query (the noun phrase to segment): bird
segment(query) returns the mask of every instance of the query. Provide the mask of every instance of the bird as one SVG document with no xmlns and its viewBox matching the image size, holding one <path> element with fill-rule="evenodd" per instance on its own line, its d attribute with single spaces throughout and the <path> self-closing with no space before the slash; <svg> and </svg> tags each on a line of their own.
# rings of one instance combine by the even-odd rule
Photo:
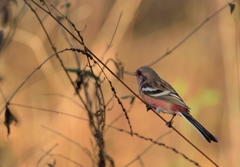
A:
<svg viewBox="0 0 240 167">
<path fill-rule="evenodd" d="M 147 111 L 151 109 L 154 109 L 158 114 L 161 112 L 171 114 L 173 115 L 170 121 L 168 121 L 166 125 L 170 128 L 172 127 L 173 119 L 176 115 L 178 115 L 182 117 L 190 123 L 199 133 L 202 137 L 206 139 L 209 143 L 214 142 L 218 142 L 220 141 L 207 130 L 195 119 L 190 115 L 190 109 L 179 95 L 171 85 L 160 77 L 153 69 L 148 66 L 144 66 L 139 68 L 138 68 L 134 74 L 132 75 L 136 76 L 138 84 L 140 97 L 141 97 L 144 102 L 146 103 Z"/>
</svg>

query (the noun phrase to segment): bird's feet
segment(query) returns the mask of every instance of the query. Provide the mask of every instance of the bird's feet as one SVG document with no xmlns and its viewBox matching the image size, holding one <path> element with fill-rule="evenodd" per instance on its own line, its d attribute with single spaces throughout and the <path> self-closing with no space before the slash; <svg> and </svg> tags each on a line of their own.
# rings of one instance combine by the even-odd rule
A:
<svg viewBox="0 0 240 167">
<path fill-rule="evenodd" d="M 167 127 L 172 128 L 173 121 L 169 121 L 166 123 Z"/>
<path fill-rule="evenodd" d="M 146 110 L 148 111 L 152 109 L 152 107 L 148 105 L 146 105 Z"/>
<path fill-rule="evenodd" d="M 177 114 L 173 114 L 173 115 L 170 121 L 169 121 L 165 124 L 170 128 L 172 128 L 173 120 L 176 115 Z"/>
</svg>

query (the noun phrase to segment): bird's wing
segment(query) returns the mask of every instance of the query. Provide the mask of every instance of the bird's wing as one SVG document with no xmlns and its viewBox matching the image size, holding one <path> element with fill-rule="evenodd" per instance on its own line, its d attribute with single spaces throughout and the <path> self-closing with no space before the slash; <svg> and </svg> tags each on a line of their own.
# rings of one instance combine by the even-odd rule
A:
<svg viewBox="0 0 240 167">
<path fill-rule="evenodd" d="M 176 104 L 183 107 L 187 109 L 190 109 L 184 102 L 182 99 L 174 89 L 174 88 L 165 81 L 161 79 L 162 80 L 153 81 L 149 81 L 142 84 L 141 87 L 142 92 L 149 96 L 150 96 L 157 99 L 171 103 Z"/>
</svg>

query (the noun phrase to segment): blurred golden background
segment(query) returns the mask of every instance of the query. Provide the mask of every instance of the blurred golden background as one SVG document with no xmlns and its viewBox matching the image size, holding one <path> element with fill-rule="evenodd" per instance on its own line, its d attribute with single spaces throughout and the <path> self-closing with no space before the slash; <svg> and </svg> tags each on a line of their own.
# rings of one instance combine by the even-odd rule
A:
<svg viewBox="0 0 240 167">
<path fill-rule="evenodd" d="M 177 49 L 160 61 L 152 66 L 160 76 L 171 84 L 191 109 L 191 114 L 207 129 L 218 138 L 221 142 L 209 144 L 183 119 L 179 117 L 175 118 L 173 126 L 220 166 L 227 166 L 236 167 L 240 166 L 239 152 L 240 148 L 240 130 L 239 77 L 239 24 L 239 1 L 235 1 L 236 7 L 232 15 L 228 6 L 210 20 Z M 56 5 L 57 9 L 69 18 L 82 33 L 86 45 L 91 51 L 105 62 L 110 58 L 118 59 L 124 63 L 126 71 L 133 72 L 141 66 L 148 65 L 178 44 L 199 25 L 210 16 L 229 2 L 225 0 L 204 1 L 195 1 L 185 0 L 179 1 L 167 0 L 163 1 L 153 0 L 124 0 L 108 1 L 80 0 L 56 1 L 50 0 L 45 3 Z M 62 115 L 14 105 L 10 105 L 10 109 L 19 121 L 16 125 L 11 125 L 11 134 L 7 138 L 7 131 L 4 125 L 4 112 L 0 116 L 0 167 L 26 167 L 35 166 L 44 153 L 58 142 L 58 146 L 50 153 L 56 154 L 56 166 L 64 166 L 73 167 L 77 165 L 58 155 L 67 157 L 84 166 L 94 166 L 91 160 L 78 146 L 43 127 L 45 126 L 58 132 L 92 151 L 91 142 L 95 140 L 90 134 L 88 122 Z M 49 56 L 54 53 L 38 20 L 31 10 L 25 5 L 24 1 L 12 1 L 4 0 L 0 6 L 8 9 L 9 15 L 8 24 L 2 24 L 4 35 L 15 28 L 15 32 L 9 45 L 1 50 L 0 61 L 0 87 L 4 95 L 0 97 L 0 110 L 5 106 L 5 102 L 29 74 Z M 87 118 L 87 113 L 69 99 L 49 94 L 65 95 L 79 102 L 78 98 L 74 94 L 74 90 L 56 58 L 52 58 L 27 81 L 11 102 L 14 103 L 64 112 L 80 117 Z M 116 166 L 125 166 L 139 155 L 140 153 L 152 143 L 110 128 L 104 136 L 107 153 L 113 158 Z M 147 112 L 144 104 L 136 99 L 129 114 L 133 131 L 147 137 L 154 139 L 169 131 L 164 122 L 151 112 Z M 194 165 L 178 154 L 163 147 L 155 145 L 130 166 L 135 167 L 142 166 L 141 161 L 146 167 L 164 166 L 172 167 L 179 166 L 189 167 Z M 158 141 L 175 148 L 203 166 L 215 166 L 191 146 L 176 133 L 173 131 Z M 32 3 L 28 1 L 38 13 L 57 50 L 61 50 L 70 47 L 59 24 Z M 123 113 L 115 98 L 109 108 L 114 107 L 106 113 L 106 124 L 110 123 L 117 117 Z M 115 88 L 119 97 L 132 95 L 123 85 L 108 73 L 107 73 Z M 66 67 L 76 69 L 77 65 L 72 52 L 66 52 L 60 55 Z M 123 81 L 138 94 L 136 78 L 125 73 Z M 129 126 L 125 117 L 121 117 L 113 126 L 129 130 Z M 110 42 L 122 11 L 122 16 L 111 47 L 106 54 L 102 56 Z M 108 83 L 104 82 L 103 87 L 106 100 L 113 95 Z M 46 166 L 52 159 L 48 156 L 38 166 Z M 79 54 L 82 68 L 86 63 L 85 56 Z M 127 99 L 122 99 L 125 108 L 129 109 L 131 105 Z M 23 15 L 18 21 L 18 25 L 14 19 L 23 11 Z M 161 114 L 165 119 L 170 120 L 171 115 Z M 115 66 L 109 62 L 109 67 L 115 72 Z M 63 22 L 68 29 L 72 29 L 65 20 Z M 72 47 L 80 47 L 77 43 L 72 42 Z M 64 7 L 67 3 L 71 4 L 68 10 Z M 50 7 L 52 13 L 56 16 L 56 11 Z M 76 78 L 75 74 L 71 74 L 72 79 Z M 1 15 L 3 20 L 4 13 L 2 9 Z"/>
</svg>

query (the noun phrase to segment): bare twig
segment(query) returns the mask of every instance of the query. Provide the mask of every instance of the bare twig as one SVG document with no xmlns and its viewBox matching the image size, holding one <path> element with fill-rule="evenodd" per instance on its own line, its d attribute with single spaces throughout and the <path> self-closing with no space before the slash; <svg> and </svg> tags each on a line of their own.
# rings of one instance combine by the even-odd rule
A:
<svg viewBox="0 0 240 167">
<path fill-rule="evenodd" d="M 0 87 L 0 92 L 2 96 L 5 101 L 6 103 L 7 101 L 3 93 L 1 88 Z"/>
<path fill-rule="evenodd" d="M 42 140 L 37 144 L 34 145 L 23 152 L 22 151 L 21 155 L 18 156 L 16 160 L 12 159 L 12 162 L 7 166 L 10 167 L 23 166 L 22 164 L 28 159 L 32 156 L 35 154 L 33 153 L 35 153 L 41 149 L 41 147 L 51 140 L 53 139 L 53 135 L 49 136 Z"/>
<path fill-rule="evenodd" d="M 166 145 L 164 143 L 160 143 L 155 140 L 154 140 L 150 138 L 148 138 L 144 136 L 138 134 L 138 133 L 134 133 L 132 134 L 140 138 L 145 140 L 150 141 L 154 144 L 165 147 L 167 149 L 169 149 L 176 153 L 181 155 L 187 160 L 193 163 L 197 166 L 198 166 L 200 165 L 196 162 L 187 157 L 186 155 L 180 152 L 174 148 Z M 131 133 L 127 131 L 122 129 L 111 126 L 111 128 L 112 128 L 121 132 L 124 132 L 129 134 Z"/>
<path fill-rule="evenodd" d="M 45 33 L 46 36 L 54 52 L 57 53 L 56 56 L 60 63 L 64 71 L 68 78 L 68 79 L 74 88 L 76 93 L 80 100 L 83 104 L 85 108 L 88 112 L 90 112 L 89 109 L 81 96 L 77 91 L 77 89 L 74 84 L 74 83 L 69 74 L 58 54 L 57 50 L 52 41 L 40 18 L 36 12 L 30 4 L 25 0 L 24 1 L 29 7 L 33 13 L 34 13 L 38 20 Z M 43 8 L 33 0 L 32 1 L 32 2 L 48 14 L 52 17 L 55 18 L 56 21 L 62 25 L 51 13 L 47 5 L 44 0 L 40 1 L 44 4 L 43 5 L 47 7 L 48 11 Z M 83 51 L 79 49 L 80 52 L 83 53 L 85 52 Z M 71 33 L 70 30 L 69 32 Z"/>
<path fill-rule="evenodd" d="M 124 113 L 126 119 L 127 119 L 130 129 L 131 133 L 133 132 L 129 117 L 128 116 L 127 112 L 120 99 L 117 95 L 116 91 L 112 84 L 112 83 L 108 78 L 103 69 L 104 68 L 100 68 L 102 67 L 97 63 L 95 62 L 97 61 L 93 60 L 99 67 L 107 80 L 108 81 L 112 91 L 114 95 L 118 102 L 118 103 L 121 107 Z"/>
<path fill-rule="evenodd" d="M 179 43 L 174 47 L 168 51 L 163 55 L 157 59 L 147 65 L 148 66 L 152 66 L 161 60 L 165 57 L 170 54 L 176 49 L 180 46 L 185 42 L 194 34 L 204 25 L 210 20 L 214 17 L 220 12 L 224 9 L 228 7 L 229 5 L 228 3 L 221 8 L 215 12 L 210 16 L 206 19 L 196 28 L 188 35 Z"/>
<path fill-rule="evenodd" d="M 63 35 L 64 38 L 71 48 L 76 47 L 76 45 L 74 46 L 70 41 L 66 33 L 62 27 L 61 26 L 61 31 Z M 81 66 L 79 57 L 78 56 L 76 52 L 72 53 L 74 54 L 78 69 L 80 69 Z M 59 14 L 64 18 L 66 18 L 67 14 L 68 16 L 69 8 L 67 8 L 66 12 L 66 16 L 65 16 L 60 12 L 59 12 L 55 6 L 51 5 L 55 10 Z M 71 28 L 72 28 L 72 26 L 68 26 Z M 61 22 L 61 19 L 58 20 Z M 74 40 L 73 42 L 75 42 Z"/>
<path fill-rule="evenodd" d="M 85 148 L 78 143 L 71 139 L 58 132 L 43 125 L 42 124 L 43 129 L 44 127 L 45 129 L 50 131 L 56 134 L 69 141 L 81 149 L 94 163 L 96 161 L 94 160 L 92 155 L 91 154 L 89 150 L 86 149 L 88 148 Z"/>
<path fill-rule="evenodd" d="M 37 162 L 36 166 L 38 167 L 41 162 L 52 150 L 58 146 L 58 143 L 57 143 L 47 151 L 46 150 L 45 154 L 43 154 Z"/>
<path fill-rule="evenodd" d="M 48 154 L 55 157 L 60 157 L 67 160 L 80 167 L 82 167 L 84 166 L 75 161 L 67 157 L 60 154 Z"/>
<path fill-rule="evenodd" d="M 110 127 L 111 126 L 116 122 L 123 116 L 126 114 L 124 113 L 122 114 L 121 114 L 118 116 L 112 121 L 111 122 L 109 125 L 111 125 L 107 127 L 105 131 L 105 135 L 106 133 Z M 131 110 L 133 106 L 132 103 L 129 108 L 126 112 L 129 113 Z"/>
<path fill-rule="evenodd" d="M 11 103 L 10 104 L 10 105 L 14 105 L 22 107 L 30 108 L 38 110 L 40 110 L 48 112 L 52 112 L 63 115 L 68 116 L 72 118 L 78 119 L 81 120 L 90 122 L 89 121 L 89 119 L 80 117 L 66 113 L 58 111 L 46 109 L 40 108 L 29 106 L 19 104 Z M 165 148 L 170 149 L 176 153 L 181 155 L 187 160 L 191 162 L 195 162 L 189 158 L 184 154 L 178 151 L 174 148 L 166 146 L 164 143 L 160 143 L 150 138 L 148 138 L 144 136 L 142 136 L 137 133 L 134 133 L 132 134 L 140 138 L 145 140 L 150 141 L 154 144 L 165 147 Z M 68 140 L 82 149 L 93 161 L 94 162 L 93 154 L 92 156 L 89 151 L 84 149 L 80 144 L 68 138 L 62 134 L 51 129 L 46 127 L 47 126 L 42 125 L 45 129 L 49 130 Z M 105 124 L 105 126 L 109 127 L 118 131 L 123 132 L 130 134 L 132 133 L 125 130 L 109 125 Z"/>
<path fill-rule="evenodd" d="M 5 106 L 0 112 L 0 116 L 5 107 L 7 107 L 10 102 L 15 95 L 21 88 L 32 75 L 38 70 L 50 59 L 56 55 L 65 51 L 69 51 L 73 49 L 67 49 L 66 47 L 66 49 L 59 51 L 50 56 L 46 59 L 34 70 L 28 75 L 18 87 L 13 93 L 7 101 Z"/>
<path fill-rule="evenodd" d="M 102 61 L 103 60 L 106 54 L 111 47 L 112 45 L 113 40 L 115 36 L 120 22 L 123 12 L 121 11 L 120 15 L 118 19 L 117 24 L 116 26 L 113 34 L 109 44 L 107 46 L 101 57 Z"/>
<path fill-rule="evenodd" d="M 126 163 L 128 164 L 124 166 L 126 167 L 130 165 L 136 161 L 137 160 L 148 151 L 151 147 L 155 145 L 155 143 L 153 143 L 150 145 L 145 149 L 135 158 L 128 163 Z M 190 159 L 185 155 L 181 153 L 180 153 L 184 158 L 190 162 L 194 163 L 195 165 L 200 167 L 200 166 L 197 162 Z M 173 131 L 169 131 L 165 133 L 158 137 L 155 141 L 157 141 L 161 139 Z"/>
<path fill-rule="evenodd" d="M 81 108 L 83 109 L 85 108 L 76 101 L 70 97 L 67 96 L 62 94 L 47 94 L 49 93 L 43 95 L 50 96 L 57 96 L 65 98 L 69 100 L 74 103 Z"/>
</svg>

